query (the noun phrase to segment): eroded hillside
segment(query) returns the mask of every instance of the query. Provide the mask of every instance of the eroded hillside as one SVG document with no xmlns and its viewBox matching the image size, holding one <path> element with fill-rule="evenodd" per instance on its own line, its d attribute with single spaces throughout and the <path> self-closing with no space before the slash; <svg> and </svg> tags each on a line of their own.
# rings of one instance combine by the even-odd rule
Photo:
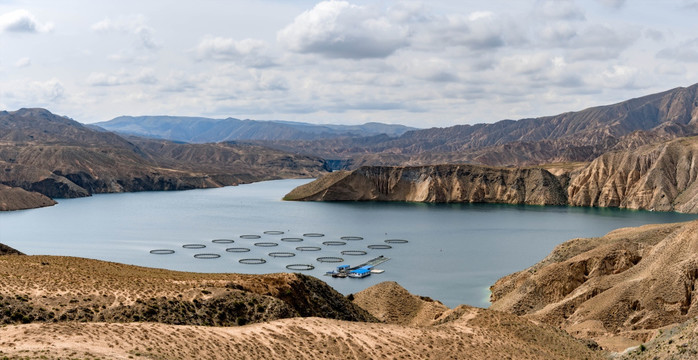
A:
<svg viewBox="0 0 698 360">
<path fill-rule="evenodd" d="M 491 309 L 509 312 L 560 327 L 577 337 L 594 339 L 603 346 L 617 350 L 646 341 L 657 335 L 657 329 L 686 321 L 698 315 L 698 292 L 696 285 L 698 270 L 698 221 L 688 223 L 653 225 L 615 230 L 604 237 L 571 240 L 560 245 L 546 258 L 532 267 L 501 279 L 491 287 L 493 303 Z"/>
<path fill-rule="evenodd" d="M 675 139 L 667 142 L 642 146 L 636 149 L 608 152 L 587 165 L 582 163 L 545 165 L 525 168 L 503 168 L 472 165 L 450 165 L 403 167 L 364 167 L 348 172 L 337 172 L 295 189 L 286 196 L 286 200 L 333 201 L 371 201 L 470 202 L 551 205 L 593 206 L 698 213 L 698 137 Z"/>
<path fill-rule="evenodd" d="M 154 190 L 175 190 L 217 187 L 270 179 L 308 177 L 317 176 L 324 171 L 324 161 L 317 158 L 291 154 L 258 146 L 230 144 L 226 143 L 192 145 L 134 138 L 126 139 L 113 133 L 96 131 L 70 119 L 52 114 L 44 109 L 23 109 L 13 112 L 0 111 L 0 186 L 0 210 L 15 210 L 50 205 L 55 202 L 45 198 L 68 198 L 88 196 L 95 193 L 122 192 Z"/>
</svg>

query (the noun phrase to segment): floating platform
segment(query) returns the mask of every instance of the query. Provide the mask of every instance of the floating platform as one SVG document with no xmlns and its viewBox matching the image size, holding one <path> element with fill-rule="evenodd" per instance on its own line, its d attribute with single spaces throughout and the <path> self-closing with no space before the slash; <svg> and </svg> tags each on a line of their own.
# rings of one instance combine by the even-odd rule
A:
<svg viewBox="0 0 698 360">
<path fill-rule="evenodd" d="M 362 278 L 370 276 L 372 274 L 379 274 L 384 272 L 385 270 L 372 269 L 377 265 L 378 265 L 383 263 L 391 259 L 382 255 L 359 265 L 355 266 L 345 265 L 341 265 L 336 268 L 336 270 L 329 271 L 324 274 L 327 276 L 331 276 L 337 278 L 344 278 L 348 277 L 357 278 Z"/>
</svg>

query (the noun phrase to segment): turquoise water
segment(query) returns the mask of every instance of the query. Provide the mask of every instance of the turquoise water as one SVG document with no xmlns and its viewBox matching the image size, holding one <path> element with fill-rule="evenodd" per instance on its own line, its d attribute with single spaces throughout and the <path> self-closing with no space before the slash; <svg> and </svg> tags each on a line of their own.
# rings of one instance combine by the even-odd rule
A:
<svg viewBox="0 0 698 360">
<path fill-rule="evenodd" d="M 462 303 L 488 307 L 488 287 L 501 277 L 532 265 L 544 257 L 558 244 L 572 238 L 598 236 L 617 228 L 653 223 L 686 221 L 698 218 L 694 215 L 609 209 L 478 204 L 346 203 L 285 202 L 280 200 L 291 189 L 310 180 L 279 180 L 225 188 L 174 192 L 152 192 L 98 195 L 89 198 L 61 200 L 53 207 L 23 211 L 0 213 L 0 241 L 28 254 L 68 255 L 183 271 L 260 273 L 283 272 L 287 263 L 313 264 L 317 269 L 305 273 L 319 277 L 342 293 L 354 293 L 381 281 L 396 281 L 413 293 L 437 299 L 452 307 Z M 336 256 L 345 258 L 345 263 L 354 265 L 383 254 L 393 259 L 377 267 L 386 271 L 363 279 L 337 279 L 321 276 L 339 264 L 317 262 L 316 257 Z M 408 244 L 394 244 L 392 249 L 370 250 L 366 245 L 381 244 L 390 237 L 409 240 Z M 323 241 L 338 241 L 341 236 L 362 236 L 364 240 L 347 242 L 345 246 L 324 246 Z M 283 237 L 298 237 L 311 232 L 326 234 L 321 238 L 305 237 L 301 243 L 278 241 Z M 245 265 L 237 262 L 242 258 L 264 258 L 268 263 L 261 265 Z M 293 252 L 297 256 L 289 258 L 271 258 L 268 252 Z M 366 250 L 365 256 L 341 256 L 341 250 Z M 214 253 L 222 255 L 217 259 L 194 259 L 195 253 Z M 316 252 L 301 252 L 294 249 L 298 246 L 320 246 L 323 250 Z M 252 251 L 245 253 L 227 253 L 226 247 L 248 247 Z M 173 255 L 153 255 L 148 252 L 153 249 L 174 249 Z M 182 244 L 205 243 L 206 249 L 183 249 Z M 234 244 L 217 244 L 210 241 L 219 238 L 234 239 Z M 257 247 L 254 242 L 278 242 L 277 247 Z M 261 235 L 259 240 L 240 239 L 245 234 Z M 268 230 L 284 231 L 285 235 L 265 235 Z"/>
</svg>

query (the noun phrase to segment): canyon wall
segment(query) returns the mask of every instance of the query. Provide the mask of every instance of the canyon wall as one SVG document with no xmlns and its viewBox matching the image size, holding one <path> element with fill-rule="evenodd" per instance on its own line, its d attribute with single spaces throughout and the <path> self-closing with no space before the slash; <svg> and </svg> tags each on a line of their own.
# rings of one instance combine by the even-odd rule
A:
<svg viewBox="0 0 698 360">
<path fill-rule="evenodd" d="M 364 167 L 351 171 L 336 172 L 293 190 L 286 196 L 286 200 L 327 201 L 403 201 L 426 202 L 467 202 L 578 206 L 611 207 L 692 213 L 698 213 L 698 136 L 644 146 L 631 150 L 622 150 L 606 153 L 588 164 L 532 167 L 522 168 L 504 168 L 473 165 L 444 165 L 405 167 Z"/>
</svg>

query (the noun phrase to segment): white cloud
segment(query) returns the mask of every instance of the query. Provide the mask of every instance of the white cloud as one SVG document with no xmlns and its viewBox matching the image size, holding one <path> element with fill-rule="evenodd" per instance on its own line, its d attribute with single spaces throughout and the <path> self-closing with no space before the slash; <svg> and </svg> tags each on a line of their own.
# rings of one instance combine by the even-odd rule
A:
<svg viewBox="0 0 698 360">
<path fill-rule="evenodd" d="M 19 9 L 14 11 L 0 15 L 0 33 L 7 32 L 29 33 L 48 32 L 52 31 L 54 27 L 53 23 L 50 22 L 46 23 L 41 23 L 28 11 L 23 9 Z"/>
<path fill-rule="evenodd" d="M 112 74 L 101 72 L 94 72 L 90 73 L 85 81 L 89 86 L 107 87 L 137 84 L 146 85 L 150 85 L 158 83 L 158 80 L 153 69 L 147 68 L 145 68 L 136 73 L 130 72 L 124 69 Z"/>
<path fill-rule="evenodd" d="M 14 65 L 16 66 L 14 67 L 22 68 L 27 67 L 31 65 L 31 59 L 26 57 L 25 57 L 17 60 Z"/>
<path fill-rule="evenodd" d="M 154 40 L 153 36 L 154 30 L 150 27 L 146 25 L 146 17 L 140 14 L 123 17 L 120 17 L 116 19 L 107 18 L 92 25 L 91 29 L 96 32 L 120 32 L 133 35 L 137 38 L 140 45 L 144 48 L 153 50 L 159 48 L 160 45 Z"/>
<path fill-rule="evenodd" d="M 408 27 L 394 22 L 382 11 L 364 6 L 354 5 L 344 1 L 325 1 L 319 3 L 312 9 L 307 11 L 296 17 L 293 23 L 287 26 L 278 33 L 277 40 L 291 51 L 309 54 L 313 53 L 332 58 L 349 58 L 354 59 L 387 57 L 399 49 L 408 45 Z"/>
<path fill-rule="evenodd" d="M 46 81 L 34 81 L 30 82 L 25 95 L 39 104 L 46 104 L 58 101 L 65 97 L 65 89 L 62 83 L 57 78 L 53 78 Z"/>
<path fill-rule="evenodd" d="M 553 68 L 553 60 L 545 54 L 540 53 L 538 54 L 520 54 L 503 57 L 499 65 L 502 70 L 506 73 L 528 74 L 537 73 Z M 558 65 L 565 60 L 557 59 Z"/>
<path fill-rule="evenodd" d="M 698 38 L 693 38 L 695 39 L 688 40 L 676 46 L 670 47 L 665 48 L 659 51 L 656 56 L 659 58 L 669 59 L 679 61 L 693 63 L 698 63 Z"/>
<path fill-rule="evenodd" d="M 548 19 L 567 20 L 585 20 L 586 17 L 583 11 L 575 4 L 573 0 L 539 0 L 535 6 L 538 15 Z"/>
<path fill-rule="evenodd" d="M 432 82 L 450 82 L 458 80 L 457 71 L 451 63 L 441 58 L 432 56 L 422 57 L 416 54 L 407 54 L 406 58 L 397 58 L 391 61 L 401 74 L 408 74 L 416 78 Z"/>
<path fill-rule="evenodd" d="M 616 59 L 627 49 L 642 36 L 642 32 L 637 29 L 615 29 L 605 25 L 591 26 L 578 33 L 569 43 L 566 47 L 569 49 L 568 58 L 575 61 L 590 60 L 599 61 L 603 60 Z"/>
<path fill-rule="evenodd" d="M 232 61 L 237 62 L 253 67 L 265 67 L 273 65 L 273 61 L 265 54 L 268 47 L 265 41 L 254 39 L 245 39 L 238 41 L 230 38 L 214 37 L 209 36 L 200 41 L 195 50 L 197 59 L 202 60 Z"/>
<path fill-rule="evenodd" d="M 626 0 L 599 0 L 601 3 L 607 6 L 614 8 L 620 8 L 624 6 L 626 2 Z"/>
</svg>

